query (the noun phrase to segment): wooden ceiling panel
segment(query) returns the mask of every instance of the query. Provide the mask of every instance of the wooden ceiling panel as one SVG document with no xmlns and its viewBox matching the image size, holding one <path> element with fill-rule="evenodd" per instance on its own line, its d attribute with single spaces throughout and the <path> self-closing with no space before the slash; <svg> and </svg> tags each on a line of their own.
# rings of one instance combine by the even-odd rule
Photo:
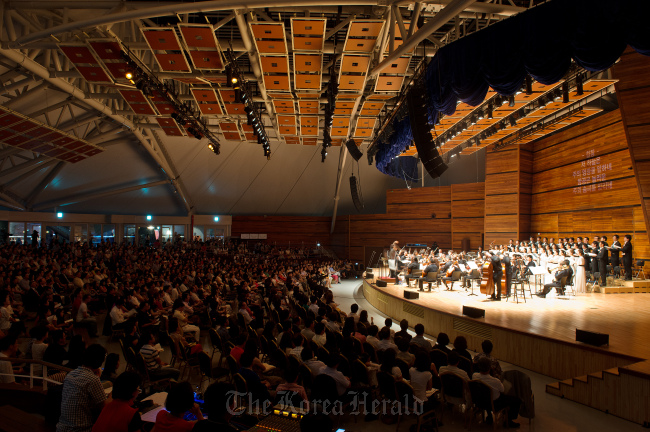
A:
<svg viewBox="0 0 650 432">
<path fill-rule="evenodd" d="M 184 43 L 190 48 L 202 48 L 217 49 L 218 47 L 216 38 L 214 34 L 214 28 L 210 25 L 187 25 L 179 24 L 178 26 L 183 37 Z"/>
<path fill-rule="evenodd" d="M 366 74 L 368 70 L 368 66 L 370 62 L 370 56 L 357 55 L 343 54 L 341 62 L 341 73 L 359 73 Z"/>
<path fill-rule="evenodd" d="M 288 58 L 285 56 L 260 56 L 261 65 L 263 73 L 285 74 L 289 72 L 289 67 Z"/>
<path fill-rule="evenodd" d="M 280 115 L 276 118 L 278 119 L 278 123 L 281 127 L 282 126 L 296 125 L 296 120 L 295 116 L 291 115 L 290 116 L 286 115 Z"/>
<path fill-rule="evenodd" d="M 375 90 L 378 91 L 399 92 L 402 86 L 403 80 L 404 82 L 404 77 L 396 76 L 379 76 L 376 81 Z"/>
<path fill-rule="evenodd" d="M 296 135 L 296 133 L 297 129 L 295 125 L 281 126 L 283 125 L 279 126 L 279 130 L 281 135 Z"/>
<path fill-rule="evenodd" d="M 336 128 L 338 127 L 332 127 L 331 132 L 331 136 L 334 137 L 347 137 L 347 136 L 349 132 L 349 128 L 347 127 L 342 127 Z"/>
<path fill-rule="evenodd" d="M 233 141 L 242 141 L 241 136 L 239 132 L 223 132 L 224 137 L 226 140 Z"/>
<path fill-rule="evenodd" d="M 357 119 L 356 128 L 365 128 L 374 129 L 377 119 L 374 117 L 358 117 Z"/>
<path fill-rule="evenodd" d="M 350 118 L 348 117 L 333 117 L 333 122 L 332 127 L 335 128 L 345 128 L 349 127 L 350 123 Z"/>
<path fill-rule="evenodd" d="M 355 132 L 354 136 L 356 137 L 359 137 L 368 138 L 372 136 L 373 130 L 374 129 L 357 128 L 356 130 L 355 128 Z"/>
<path fill-rule="evenodd" d="M 162 54 L 163 53 L 154 55 L 161 69 L 166 72 L 182 72 L 187 73 L 192 72 L 186 58 L 182 53 Z"/>
<path fill-rule="evenodd" d="M 345 44 L 344 51 L 349 52 L 359 52 L 368 53 L 372 52 L 376 44 L 376 40 L 372 39 L 348 39 Z"/>
<path fill-rule="evenodd" d="M 318 144 L 318 139 L 316 138 L 302 138 L 302 141 L 303 145 L 310 145 L 314 146 Z"/>
<path fill-rule="evenodd" d="M 349 75 L 341 75 L 339 85 L 339 90 L 347 91 L 348 90 L 360 91 L 363 90 L 365 83 L 365 76 Z"/>
<path fill-rule="evenodd" d="M 219 51 L 204 51 L 206 50 L 199 51 L 195 50 L 191 50 L 189 53 L 193 64 L 195 69 L 202 70 L 224 70 L 224 63 L 221 55 Z"/>
<path fill-rule="evenodd" d="M 410 57 L 401 57 L 396 59 L 389 64 L 382 72 L 384 74 L 402 74 L 406 73 L 410 62 Z"/>
<path fill-rule="evenodd" d="M 292 18 L 291 22 L 293 35 L 305 35 L 320 36 L 324 35 L 326 27 L 326 18 L 320 19 L 306 19 Z"/>
<path fill-rule="evenodd" d="M 275 109 L 275 111 L 279 114 L 294 114 L 295 110 L 294 105 L 292 100 L 274 100 L 273 102 Z"/>
<path fill-rule="evenodd" d="M 218 102 L 208 102 L 206 103 L 202 103 L 198 105 L 200 110 L 203 115 L 219 115 L 223 114 L 221 107 Z"/>
<path fill-rule="evenodd" d="M 273 76 L 264 76 L 264 80 L 265 86 L 267 90 L 278 91 L 290 91 L 289 79 L 288 75 L 275 75 Z"/>
<path fill-rule="evenodd" d="M 225 109 L 227 114 L 232 115 L 244 115 L 246 114 L 244 110 L 245 106 L 244 104 L 236 103 L 227 103 L 223 105 L 225 106 Z"/>
<path fill-rule="evenodd" d="M 287 49 L 286 44 L 284 40 L 275 40 L 271 41 L 256 41 L 257 48 L 260 54 L 287 54 Z"/>
<path fill-rule="evenodd" d="M 306 54 L 294 53 L 294 70 L 297 72 L 321 72 L 322 64 L 322 54 Z"/>
<path fill-rule="evenodd" d="M 192 88 L 191 91 L 194 98 L 197 102 L 217 102 L 218 100 L 217 95 L 213 88 Z"/>
<path fill-rule="evenodd" d="M 302 132 L 300 132 L 302 136 L 318 136 L 318 127 L 305 126 L 301 126 L 300 131 Z"/>
<path fill-rule="evenodd" d="M 322 79 L 320 74 L 296 74 L 294 79 L 294 83 L 296 90 L 317 90 L 321 88 L 321 81 Z"/>
<path fill-rule="evenodd" d="M 385 22 L 381 20 L 374 20 L 370 21 L 362 20 L 356 20 L 349 23 L 347 38 L 356 37 L 371 38 L 376 39 L 381 32 L 382 28 Z"/>
<path fill-rule="evenodd" d="M 306 37 L 294 36 L 293 39 L 293 47 L 294 51 L 319 51 L 323 50 L 324 42 L 323 38 L 310 37 Z"/>
<path fill-rule="evenodd" d="M 255 22 L 251 22 L 250 25 L 253 36 L 257 39 L 280 39 L 284 40 L 285 36 L 284 25 L 283 23 L 273 23 Z"/>
</svg>

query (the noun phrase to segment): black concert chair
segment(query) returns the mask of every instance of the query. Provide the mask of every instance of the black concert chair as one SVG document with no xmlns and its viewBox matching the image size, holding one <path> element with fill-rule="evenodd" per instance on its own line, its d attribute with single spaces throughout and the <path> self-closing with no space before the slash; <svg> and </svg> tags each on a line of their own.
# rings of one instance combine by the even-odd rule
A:
<svg viewBox="0 0 650 432">
<path fill-rule="evenodd" d="M 424 278 L 422 277 L 418 278 L 419 289 L 423 291 L 424 289 L 424 283 L 428 283 L 429 287 L 429 291 L 431 291 L 434 283 L 435 283 L 437 289 L 438 287 L 439 289 L 438 280 L 438 272 L 428 272 L 426 276 Z"/>
<path fill-rule="evenodd" d="M 460 280 L 461 275 L 462 271 L 456 270 L 458 271 L 454 271 L 450 277 L 446 276 L 441 279 L 446 282 L 451 282 L 450 290 L 454 290 L 453 289 L 454 282 Z"/>
<path fill-rule="evenodd" d="M 644 268 L 645 260 L 638 260 L 636 261 L 637 273 L 636 278 L 639 279 L 641 274 L 642 276 L 643 274 L 643 279 L 646 279 L 646 276 L 644 272 Z"/>
</svg>

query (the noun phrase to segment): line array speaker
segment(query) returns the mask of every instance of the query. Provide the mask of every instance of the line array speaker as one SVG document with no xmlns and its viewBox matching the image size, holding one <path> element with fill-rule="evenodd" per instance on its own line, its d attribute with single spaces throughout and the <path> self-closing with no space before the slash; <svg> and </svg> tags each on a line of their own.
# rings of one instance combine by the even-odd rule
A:
<svg viewBox="0 0 650 432">
<path fill-rule="evenodd" d="M 353 175 L 351 175 L 350 180 L 350 187 L 352 199 L 356 209 L 360 212 L 363 210 L 364 206 L 362 199 L 360 196 L 359 191 L 358 183 L 356 177 Z"/>
<path fill-rule="evenodd" d="M 429 128 L 427 109 L 427 97 L 426 92 L 422 85 L 415 84 L 407 94 L 407 105 L 409 114 L 409 118 L 414 141 L 419 157 L 422 162 L 423 166 L 432 178 L 437 178 L 443 174 L 448 168 L 437 150 L 431 134 Z"/>
<path fill-rule="evenodd" d="M 350 154 L 354 159 L 355 161 L 359 161 L 359 160 L 363 155 L 363 154 L 359 149 L 354 139 L 350 139 L 346 142 L 346 146 Z"/>
</svg>

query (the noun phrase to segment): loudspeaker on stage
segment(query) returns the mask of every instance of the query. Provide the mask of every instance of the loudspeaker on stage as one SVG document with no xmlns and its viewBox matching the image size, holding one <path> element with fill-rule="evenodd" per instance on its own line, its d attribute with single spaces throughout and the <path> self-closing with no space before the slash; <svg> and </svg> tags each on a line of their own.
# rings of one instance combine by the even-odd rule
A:
<svg viewBox="0 0 650 432">
<path fill-rule="evenodd" d="M 485 316 L 485 311 L 486 310 L 468 306 L 463 306 L 462 313 L 467 316 L 474 318 L 484 318 Z"/>
<path fill-rule="evenodd" d="M 376 284 L 378 288 L 379 287 L 386 287 L 387 285 L 386 281 L 381 280 L 377 280 Z"/>
<path fill-rule="evenodd" d="M 584 330 L 576 329 L 576 341 L 596 346 L 609 345 L 609 334 L 606 334 Z"/>
<path fill-rule="evenodd" d="M 404 290 L 404 298 L 414 300 L 419 299 L 419 293 L 417 292 L 410 291 Z"/>
</svg>

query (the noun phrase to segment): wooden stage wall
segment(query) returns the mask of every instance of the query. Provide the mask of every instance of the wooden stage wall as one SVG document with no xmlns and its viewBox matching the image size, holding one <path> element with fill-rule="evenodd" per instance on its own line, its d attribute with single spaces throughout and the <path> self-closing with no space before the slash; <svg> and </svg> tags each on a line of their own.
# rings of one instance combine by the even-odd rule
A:
<svg viewBox="0 0 650 432">
<path fill-rule="evenodd" d="M 337 218 L 335 230 L 330 239 L 330 245 L 338 257 L 368 263 L 371 250 L 381 250 L 388 247 L 396 239 L 403 245 L 409 243 L 425 243 L 431 245 L 435 240 L 442 249 L 456 248 L 460 249 L 464 239 L 469 239 L 471 249 L 475 249 L 482 244 L 484 201 L 484 183 L 470 183 L 447 186 L 392 190 L 387 191 L 387 212 L 383 214 L 341 216 Z"/>
<path fill-rule="evenodd" d="M 607 235 L 610 243 L 612 234 L 632 234 L 636 258 L 650 257 L 650 248 L 636 181 L 632 167 L 620 110 L 615 110 L 533 143 L 532 190 L 530 229 L 532 234 L 550 238 L 587 236 L 591 239 L 596 235 Z"/>
<path fill-rule="evenodd" d="M 331 217 L 287 216 L 233 216 L 231 232 L 233 237 L 239 237 L 243 234 L 267 234 L 267 242 L 285 246 L 289 244 L 299 247 L 303 245 L 306 247 L 315 247 L 319 241 L 323 247 L 329 247 L 329 234 L 331 221 Z"/>
</svg>

